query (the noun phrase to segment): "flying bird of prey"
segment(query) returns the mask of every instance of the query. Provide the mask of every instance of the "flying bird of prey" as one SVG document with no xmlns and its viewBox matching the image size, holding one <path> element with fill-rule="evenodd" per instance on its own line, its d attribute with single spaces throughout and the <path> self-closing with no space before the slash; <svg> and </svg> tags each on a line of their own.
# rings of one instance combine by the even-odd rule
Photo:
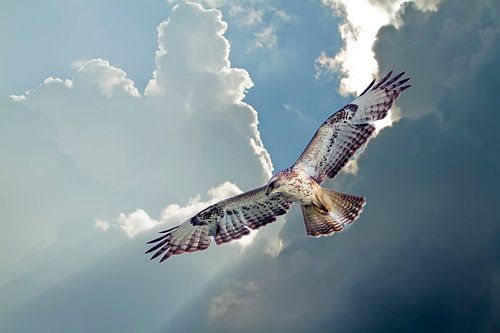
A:
<svg viewBox="0 0 500 333">
<path fill-rule="evenodd" d="M 296 162 L 290 167 L 279 172 L 270 179 L 266 185 L 221 201 L 206 208 L 178 226 L 159 232 L 163 235 L 147 243 L 154 244 L 146 253 L 155 252 L 150 259 L 160 258 L 160 263 L 173 255 L 207 249 L 210 244 L 212 236 L 217 244 L 230 242 L 250 233 L 250 229 L 257 229 L 276 220 L 276 217 L 286 213 L 294 202 L 301 206 L 307 234 L 314 237 L 325 236 L 339 232 L 358 218 L 366 202 L 364 197 L 349 194 L 345 194 L 321 187 L 321 183 L 328 178 L 334 178 L 359 149 L 364 146 L 375 131 L 373 122 L 384 118 L 400 93 L 411 86 L 407 84 L 408 78 L 403 78 L 404 72 L 394 76 L 391 72 L 379 81 L 373 80 L 367 88 L 356 98 L 324 121 Z"/>
</svg>

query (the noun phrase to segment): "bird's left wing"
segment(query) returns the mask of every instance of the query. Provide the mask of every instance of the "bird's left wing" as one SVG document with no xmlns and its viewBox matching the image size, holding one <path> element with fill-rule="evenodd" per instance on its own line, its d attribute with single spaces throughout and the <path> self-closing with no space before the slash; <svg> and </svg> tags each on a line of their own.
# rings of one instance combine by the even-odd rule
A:
<svg viewBox="0 0 500 333">
<path fill-rule="evenodd" d="M 154 252 L 153 259 L 161 256 L 160 263 L 172 255 L 203 250 L 209 247 L 212 236 L 216 243 L 220 244 L 232 241 L 250 233 L 249 229 L 257 229 L 267 224 L 275 221 L 277 216 L 285 214 L 291 206 L 291 202 L 278 193 L 266 195 L 265 187 L 260 187 L 219 202 L 208 207 L 178 226 L 167 230 L 161 231 L 164 235 L 147 243 L 154 244 L 146 253 Z"/>
<path fill-rule="evenodd" d="M 358 97 L 330 117 L 321 125 L 308 145 L 292 168 L 304 171 L 320 183 L 327 178 L 333 178 L 345 165 L 358 149 L 366 143 L 375 130 L 373 122 L 384 118 L 401 92 L 411 86 L 405 84 L 410 78 L 401 79 L 405 72 L 391 77 L 392 71 L 377 83 L 373 81 Z"/>
</svg>

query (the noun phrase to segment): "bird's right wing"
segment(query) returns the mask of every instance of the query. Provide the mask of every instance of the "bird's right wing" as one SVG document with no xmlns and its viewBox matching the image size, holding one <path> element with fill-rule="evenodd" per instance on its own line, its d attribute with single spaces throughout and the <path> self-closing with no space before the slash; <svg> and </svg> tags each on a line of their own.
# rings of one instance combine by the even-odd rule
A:
<svg viewBox="0 0 500 333">
<path fill-rule="evenodd" d="M 250 233 L 250 229 L 257 229 L 276 220 L 276 217 L 286 213 L 290 207 L 292 203 L 284 198 L 282 194 L 277 193 L 267 196 L 264 186 L 255 189 L 219 202 L 206 208 L 182 224 L 167 230 L 161 231 L 164 235 L 147 243 L 154 244 L 146 253 L 155 252 L 151 259 L 161 256 L 160 263 L 172 255 L 203 250 L 209 247 L 212 236 L 216 243 L 220 244 L 232 241 Z"/>
<path fill-rule="evenodd" d="M 330 117 L 321 125 L 308 145 L 292 168 L 304 171 L 319 183 L 326 179 L 335 177 L 359 148 L 365 144 L 373 133 L 375 129 L 373 122 L 384 118 L 401 92 L 411 86 L 405 84 L 410 78 L 401 79 L 405 72 L 392 77 L 392 71 L 376 84 L 375 80 L 355 99 Z"/>
</svg>

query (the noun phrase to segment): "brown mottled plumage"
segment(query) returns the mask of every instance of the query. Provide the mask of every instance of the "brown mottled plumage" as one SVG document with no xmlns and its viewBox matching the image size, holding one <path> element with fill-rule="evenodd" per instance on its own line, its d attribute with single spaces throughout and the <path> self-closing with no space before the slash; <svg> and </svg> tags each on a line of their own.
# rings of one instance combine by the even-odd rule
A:
<svg viewBox="0 0 500 333">
<path fill-rule="evenodd" d="M 375 79 L 358 97 L 328 118 L 319 128 L 310 142 L 293 166 L 278 173 L 270 179 L 266 185 L 211 205 L 180 225 L 161 232 L 162 236 L 149 242 L 152 246 L 146 253 L 154 252 L 151 259 L 158 258 L 163 261 L 173 255 L 207 249 L 213 236 L 217 245 L 241 238 L 249 233 L 249 229 L 257 229 L 276 220 L 276 217 L 286 213 L 293 202 L 299 203 L 302 209 L 307 234 L 315 237 L 329 235 L 341 231 L 359 216 L 366 201 L 363 197 L 336 192 L 319 186 L 325 179 L 335 177 L 338 173 L 360 148 L 365 145 L 375 130 L 373 122 L 384 118 L 400 93 L 411 86 L 407 84 L 408 78 L 402 79 L 404 72 L 394 76 L 390 73 L 377 83 Z"/>
</svg>

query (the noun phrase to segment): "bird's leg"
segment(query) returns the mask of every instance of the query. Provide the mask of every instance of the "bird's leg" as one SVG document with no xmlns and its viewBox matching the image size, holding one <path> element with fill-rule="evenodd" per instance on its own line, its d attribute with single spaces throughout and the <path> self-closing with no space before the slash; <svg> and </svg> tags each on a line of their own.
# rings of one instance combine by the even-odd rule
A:
<svg viewBox="0 0 500 333">
<path fill-rule="evenodd" d="M 327 203 L 324 199 L 321 192 L 321 188 L 318 188 L 318 189 L 313 197 L 312 203 L 314 207 L 318 210 L 318 212 L 324 215 L 328 215 L 330 210 L 328 207 Z"/>
</svg>

